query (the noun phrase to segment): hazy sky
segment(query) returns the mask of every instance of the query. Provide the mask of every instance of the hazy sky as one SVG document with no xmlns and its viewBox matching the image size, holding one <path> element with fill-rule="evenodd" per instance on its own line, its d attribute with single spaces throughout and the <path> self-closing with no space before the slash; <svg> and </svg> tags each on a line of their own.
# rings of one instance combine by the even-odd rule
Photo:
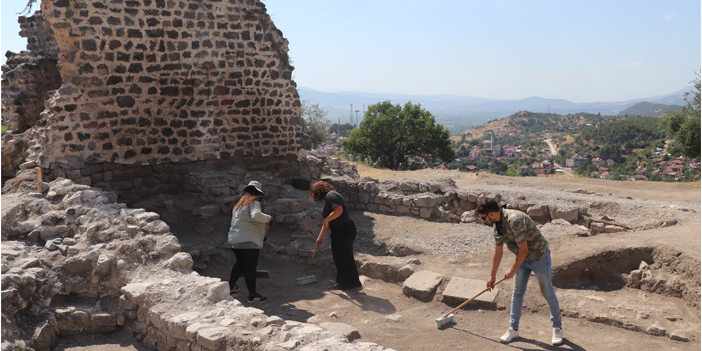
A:
<svg viewBox="0 0 702 351">
<path fill-rule="evenodd" d="M 328 92 L 345 91 L 426 95 L 449 94 L 501 99 L 519 99 L 535 96 L 566 99 L 575 102 L 618 101 L 666 94 L 687 87 L 701 66 L 701 8 L 699 0 L 635 1 L 523 1 L 515 0 L 471 1 L 357 0 L 353 1 L 265 0 L 266 6 L 276 25 L 290 42 L 290 56 L 295 63 L 294 80 L 301 86 Z M 19 51 L 25 49 L 26 41 L 18 36 L 17 14 L 28 0 L 2 0 L 2 63 L 6 50 Z"/>
</svg>

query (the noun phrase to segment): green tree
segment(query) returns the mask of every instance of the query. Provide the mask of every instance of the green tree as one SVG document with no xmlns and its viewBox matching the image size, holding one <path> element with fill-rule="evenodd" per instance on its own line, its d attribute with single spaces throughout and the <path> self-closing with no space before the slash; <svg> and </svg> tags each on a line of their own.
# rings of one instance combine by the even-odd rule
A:
<svg viewBox="0 0 702 351">
<path fill-rule="evenodd" d="M 315 149 L 326 141 L 326 134 L 329 128 L 330 122 L 329 120 L 325 118 L 328 112 L 320 108 L 318 104 L 311 104 L 306 100 L 302 100 L 299 112 L 300 116 L 306 121 L 302 132 L 310 136 L 310 149 Z"/>
<path fill-rule="evenodd" d="M 507 171 L 507 175 L 513 177 L 520 177 L 522 176 L 521 171 L 521 163 L 522 162 L 518 161 L 509 166 Z"/>
<path fill-rule="evenodd" d="M 441 125 L 437 125 L 431 113 L 417 104 L 409 102 L 402 108 L 399 104 L 394 105 L 389 101 L 379 103 L 369 106 L 364 119 L 359 128 L 352 131 L 348 139 L 343 142 L 346 153 L 353 154 L 354 159 L 360 159 L 381 167 L 395 170 L 418 169 L 423 168 L 437 159 L 447 163 L 456 158 L 456 153 L 451 146 L 450 133 Z"/>
<path fill-rule="evenodd" d="M 683 155 L 692 158 L 700 159 L 701 147 L 701 122 L 700 107 L 701 103 L 700 96 L 700 75 L 696 73 L 697 77 L 692 82 L 696 91 L 685 92 L 685 98 L 687 105 L 682 107 L 680 111 L 667 111 L 662 121 L 667 128 L 668 131 L 683 149 Z M 691 95 L 692 99 L 688 100 Z"/>
</svg>

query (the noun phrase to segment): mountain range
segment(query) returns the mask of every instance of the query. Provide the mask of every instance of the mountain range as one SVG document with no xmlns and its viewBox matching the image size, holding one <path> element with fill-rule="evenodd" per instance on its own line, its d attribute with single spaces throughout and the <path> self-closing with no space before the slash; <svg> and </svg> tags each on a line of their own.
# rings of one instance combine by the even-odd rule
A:
<svg viewBox="0 0 702 351">
<path fill-rule="evenodd" d="M 320 108 L 328 112 L 327 118 L 334 123 L 349 123 L 351 115 L 351 104 L 353 104 L 353 111 L 354 125 L 363 118 L 363 111 L 365 106 L 388 100 L 395 104 L 403 105 L 407 102 L 420 103 L 423 108 L 431 112 L 437 122 L 444 125 L 450 129 L 465 129 L 473 125 L 480 124 L 492 119 L 505 117 L 519 111 L 546 112 L 562 114 L 583 112 L 615 115 L 640 102 L 649 102 L 654 104 L 675 105 L 685 106 L 684 93 L 693 90 L 693 85 L 669 94 L 625 101 L 609 102 L 575 103 L 562 99 L 550 99 L 538 97 L 533 97 L 517 100 L 492 99 L 452 95 L 420 95 L 380 94 L 357 92 L 322 92 L 304 87 L 297 87 L 301 100 L 306 100 L 313 104 L 319 104 Z"/>
</svg>

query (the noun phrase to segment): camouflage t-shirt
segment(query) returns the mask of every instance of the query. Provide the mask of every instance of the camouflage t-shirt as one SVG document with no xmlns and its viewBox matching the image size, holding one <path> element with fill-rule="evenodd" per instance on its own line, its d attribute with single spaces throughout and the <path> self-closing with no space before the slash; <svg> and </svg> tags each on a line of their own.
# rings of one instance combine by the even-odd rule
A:
<svg viewBox="0 0 702 351">
<path fill-rule="evenodd" d="M 497 230 L 497 225 L 493 223 L 493 234 L 495 238 L 496 247 L 505 243 L 508 249 L 515 254 L 519 252 L 518 244 L 526 241 L 529 251 L 526 258 L 528 260 L 533 260 L 541 258 L 548 250 L 548 243 L 529 216 L 523 212 L 516 210 L 502 209 L 501 221 L 502 223 L 502 236 L 500 236 Z"/>
</svg>

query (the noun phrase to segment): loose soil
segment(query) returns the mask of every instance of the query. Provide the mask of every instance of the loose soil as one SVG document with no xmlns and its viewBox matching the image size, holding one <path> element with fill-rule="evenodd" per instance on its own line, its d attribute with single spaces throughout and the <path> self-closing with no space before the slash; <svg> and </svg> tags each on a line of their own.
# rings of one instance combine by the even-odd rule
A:
<svg viewBox="0 0 702 351">
<path fill-rule="evenodd" d="M 235 296 L 245 305 L 261 309 L 268 315 L 276 315 L 285 319 L 318 324 L 329 321 L 346 323 L 357 328 L 362 336 L 353 342 L 371 342 L 397 350 L 556 350 L 700 350 L 699 296 L 695 296 L 698 308 L 690 308 L 690 302 L 679 298 L 621 286 L 610 287 L 611 281 L 597 281 L 597 277 L 578 278 L 588 286 L 566 287 L 567 283 L 555 283 L 562 309 L 569 312 L 563 319 L 565 343 L 559 347 L 550 346 L 551 330 L 547 308 L 534 279 L 530 280 L 520 328 L 521 337 L 508 345 L 500 344 L 498 340 L 508 326 L 511 282 L 498 286 L 497 309 L 466 308 L 457 312 L 455 325 L 438 331 L 434 320 L 454 307 L 440 302 L 440 293 L 450 278 L 456 276 L 484 280 L 488 277 L 492 252 L 489 246 L 478 247 L 459 255 L 438 248 L 435 239 L 450 238 L 457 233 L 473 228 L 467 225 L 426 221 L 412 218 L 357 211 L 349 211 L 360 229 L 356 247 L 357 254 L 377 255 L 403 242 L 403 236 L 421 234 L 427 237 L 425 244 L 413 248 L 418 253 L 404 258 L 421 261 L 414 271 L 427 270 L 442 274 L 445 278 L 436 295 L 426 302 L 403 295 L 401 284 L 363 277 L 364 290 L 351 294 L 329 289 L 335 273 L 329 257 L 320 257 L 310 270 L 318 283 L 302 286 L 295 285 L 296 279 L 303 276 L 308 261 L 264 250 L 258 269 L 269 269 L 270 279 L 258 279 L 258 291 L 271 298 L 267 303 L 253 304 L 246 302 L 246 290 L 243 279 L 238 280 L 242 290 Z M 700 202 L 700 184 L 642 183 L 573 178 L 512 178 L 492 175 L 430 170 L 399 172 L 374 169 L 359 165 L 359 174 L 381 180 L 402 179 L 424 180 L 451 177 L 459 187 L 475 184 L 572 190 L 581 189 L 596 193 L 645 200 Z M 623 253 L 627 250 L 650 250 L 666 247 L 696 261 L 699 278 L 700 242 L 700 218 L 698 213 L 695 220 L 681 222 L 671 227 L 585 237 L 558 234 L 555 228 L 545 233 L 551 245 L 554 272 L 607 252 Z M 142 345 L 122 334 L 100 336 L 78 336 L 61 340 L 55 350 L 144 350 Z M 201 241 L 222 242 L 229 222 L 225 218 L 189 226 L 175 218 L 162 215 L 183 243 Z M 618 319 L 640 325 L 656 324 L 665 326 L 668 332 L 681 328 L 690 341 L 684 342 L 618 327 L 612 320 Z M 234 258 L 230 251 L 220 250 L 202 274 L 227 279 Z M 282 227 L 273 225 L 269 235 L 272 242 L 287 236 Z M 506 251 L 498 274 L 503 273 L 515 257 Z M 182 237 L 190 230 L 198 233 L 188 238 Z M 698 280 L 687 284 L 701 284 Z"/>
</svg>

